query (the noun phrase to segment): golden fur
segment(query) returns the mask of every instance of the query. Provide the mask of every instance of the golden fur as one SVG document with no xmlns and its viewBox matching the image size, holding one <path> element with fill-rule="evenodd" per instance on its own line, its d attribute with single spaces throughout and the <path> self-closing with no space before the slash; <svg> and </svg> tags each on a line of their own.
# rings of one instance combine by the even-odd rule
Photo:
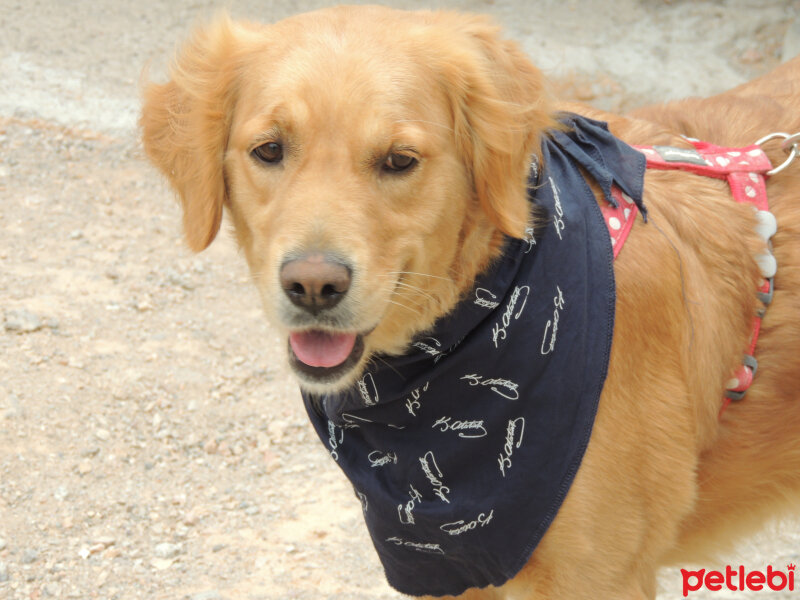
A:
<svg viewBox="0 0 800 600">
<path fill-rule="evenodd" d="M 197 252 L 212 242 L 227 210 L 270 319 L 282 332 L 293 328 L 277 275 L 282 259 L 300 251 L 337 252 L 353 262 L 353 283 L 335 326 L 364 333 L 366 353 L 353 372 L 325 389 L 350 384 L 372 354 L 402 352 L 410 339 L 448 311 L 498 252 L 503 234 L 521 237 L 528 223 L 525 179 L 528 162 L 556 110 L 540 75 L 514 43 L 499 39 L 497 28 L 483 18 L 453 13 L 408 13 L 386 9 L 342 7 L 303 15 L 268 26 L 232 23 L 225 17 L 197 31 L 176 57 L 168 84 L 147 86 L 141 122 L 147 154 L 171 181 L 183 204 L 186 239 Z M 733 202 L 726 183 L 674 171 L 647 172 L 645 200 L 651 223 L 636 225 L 616 263 L 617 316 L 610 368 L 589 447 L 574 483 L 558 515 L 524 570 L 502 588 L 467 592 L 462 598 L 568 599 L 609 598 L 624 600 L 654 598 L 656 568 L 669 562 L 688 561 L 759 525 L 766 517 L 797 503 L 800 481 L 800 166 L 795 165 L 768 181 L 770 204 L 780 226 L 773 240 L 778 267 L 774 300 L 767 312 L 757 350 L 759 372 L 747 396 L 718 419 L 723 387 L 747 345 L 759 271 L 752 258 L 760 250 L 751 209 Z M 685 145 L 676 134 L 687 134 L 722 145 L 746 145 L 770 131 L 800 131 L 800 58 L 761 79 L 715 97 L 643 109 L 625 118 L 578 106 L 557 106 L 609 122 L 611 130 L 628 143 Z M 396 148 L 413 150 L 420 163 L 402 176 L 382 173 L 379 162 Z M 260 164 L 249 155 L 254 147 L 272 139 L 285 144 L 285 160 L 278 166 Z M 776 143 L 768 148 L 774 165 L 785 158 Z"/>
</svg>

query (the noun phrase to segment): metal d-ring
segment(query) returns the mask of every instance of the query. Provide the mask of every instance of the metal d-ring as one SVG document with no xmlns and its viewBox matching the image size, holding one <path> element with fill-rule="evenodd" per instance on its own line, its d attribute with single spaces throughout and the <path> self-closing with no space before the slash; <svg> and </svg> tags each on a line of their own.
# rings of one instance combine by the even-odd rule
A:
<svg viewBox="0 0 800 600">
<path fill-rule="evenodd" d="M 791 135 L 785 139 L 781 146 L 783 150 L 788 152 L 790 147 L 796 147 L 800 142 L 800 132 Z"/>
<path fill-rule="evenodd" d="M 787 167 L 800 155 L 800 150 L 798 146 L 800 145 L 800 132 L 794 134 L 790 134 L 782 132 L 776 132 L 763 137 L 754 144 L 760 146 L 767 142 L 780 137 L 784 140 L 780 147 L 790 154 L 783 163 L 767 172 L 766 175 L 771 176 L 783 171 Z"/>
</svg>

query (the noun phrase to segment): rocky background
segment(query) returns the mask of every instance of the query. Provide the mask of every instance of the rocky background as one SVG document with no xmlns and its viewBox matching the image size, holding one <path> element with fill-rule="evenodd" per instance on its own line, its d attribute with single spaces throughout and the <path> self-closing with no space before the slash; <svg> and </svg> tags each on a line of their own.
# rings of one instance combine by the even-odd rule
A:
<svg viewBox="0 0 800 600">
<path fill-rule="evenodd" d="M 349 487 L 313 434 L 283 363 L 283 343 L 266 326 L 242 259 L 225 233 L 207 252 L 193 256 L 181 241 L 179 211 L 164 183 L 143 159 L 136 129 L 140 74 L 145 63 L 158 79 L 176 44 L 197 20 L 211 17 L 219 6 L 212 1 L 0 0 L 0 599 L 345 600 L 400 598 L 386 586 Z M 708 95 L 739 83 L 800 52 L 800 2 L 787 0 L 664 1 L 658 0 L 471 0 L 447 6 L 494 15 L 548 74 L 563 95 L 617 111 L 688 95 Z M 799 526 L 781 522 L 719 562 L 759 569 L 800 561 Z M 312 0 L 293 2 L 243 0 L 226 3 L 234 16 L 267 21 L 324 5 Z M 660 599 L 681 598 L 680 573 L 665 571 Z M 793 594 L 697 593 L 697 599 L 790 598 Z M 431 4 L 409 0 L 396 6 L 423 8 Z"/>
</svg>

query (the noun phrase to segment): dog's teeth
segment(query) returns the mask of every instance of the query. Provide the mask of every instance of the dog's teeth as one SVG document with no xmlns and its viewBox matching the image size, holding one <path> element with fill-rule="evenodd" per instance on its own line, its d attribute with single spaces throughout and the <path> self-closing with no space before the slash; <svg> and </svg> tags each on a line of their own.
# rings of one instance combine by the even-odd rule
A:
<svg viewBox="0 0 800 600">
<path fill-rule="evenodd" d="M 777 224 L 775 216 L 769 211 L 760 210 L 756 212 L 756 217 L 758 222 L 755 229 L 757 233 L 764 241 L 768 241 L 777 231 Z"/>
<path fill-rule="evenodd" d="M 766 253 L 755 256 L 755 258 L 762 276 L 763 277 L 768 279 L 775 275 L 777 268 L 776 260 L 772 254 Z"/>
</svg>

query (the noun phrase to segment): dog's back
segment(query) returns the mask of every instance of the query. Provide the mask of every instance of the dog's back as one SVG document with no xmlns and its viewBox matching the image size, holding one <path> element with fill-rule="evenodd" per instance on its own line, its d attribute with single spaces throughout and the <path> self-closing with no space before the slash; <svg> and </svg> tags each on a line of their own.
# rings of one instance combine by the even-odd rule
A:
<svg viewBox="0 0 800 600">
<path fill-rule="evenodd" d="M 767 181 L 770 208 L 779 223 L 772 243 L 778 267 L 774 282 L 774 299 L 766 312 L 756 350 L 759 367 L 754 383 L 743 400 L 731 405 L 722 419 L 719 434 L 711 447 L 702 454 L 698 477 L 700 488 L 695 512 L 683 527 L 685 548 L 717 549 L 718 537 L 709 533 L 736 534 L 774 514 L 776 506 L 797 505 L 800 493 L 800 172 L 798 162 Z M 772 132 L 797 133 L 800 129 L 800 60 L 799 56 L 763 77 L 709 99 L 690 99 L 635 111 L 634 116 L 651 121 L 683 135 L 733 147 L 748 145 Z M 782 164 L 789 155 L 778 139 L 763 146 L 775 167 Z"/>
</svg>

